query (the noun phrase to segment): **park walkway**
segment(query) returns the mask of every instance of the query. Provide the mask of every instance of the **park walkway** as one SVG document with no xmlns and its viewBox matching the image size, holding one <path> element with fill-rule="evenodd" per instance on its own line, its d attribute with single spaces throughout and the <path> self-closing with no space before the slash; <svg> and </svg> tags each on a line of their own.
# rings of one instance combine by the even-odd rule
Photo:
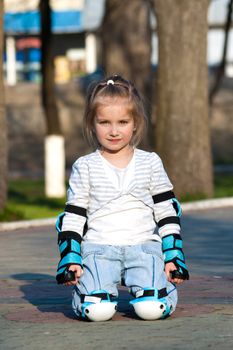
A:
<svg viewBox="0 0 233 350">
<path fill-rule="evenodd" d="M 56 266 L 58 259 L 55 230 L 51 225 L 0 232 L 0 349 L 4 350 L 13 349 L 33 350 L 48 349 L 76 349 L 81 350 L 104 349 L 132 349 L 136 350 L 173 349 L 233 349 L 233 208 L 216 209 L 190 212 L 183 215 L 182 226 L 186 257 L 192 279 L 179 287 L 179 303 L 176 311 L 168 320 L 156 321 L 142 321 L 136 318 L 128 304 L 129 296 L 126 289 L 121 288 L 119 304 L 119 309 L 112 321 L 95 323 L 79 321 L 75 319 L 70 308 L 71 294 L 71 289 L 63 286 L 57 286 L 55 280 Z"/>
</svg>

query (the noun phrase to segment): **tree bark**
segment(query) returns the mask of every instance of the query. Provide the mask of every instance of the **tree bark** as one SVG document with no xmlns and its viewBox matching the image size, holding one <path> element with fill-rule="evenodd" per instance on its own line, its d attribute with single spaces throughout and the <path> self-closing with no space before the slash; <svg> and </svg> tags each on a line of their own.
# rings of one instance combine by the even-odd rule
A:
<svg viewBox="0 0 233 350">
<path fill-rule="evenodd" d="M 148 1 L 140 0 L 127 0 L 123 1 L 119 0 L 106 0 L 105 13 L 102 24 L 101 32 L 103 65 L 106 75 L 120 74 L 125 78 L 132 81 L 144 99 L 147 113 L 149 120 L 149 130 L 151 130 L 150 118 L 151 106 L 151 77 L 152 73 L 151 64 L 151 43 L 150 6 Z M 148 137 L 144 141 L 144 145 L 149 147 L 148 142 Z"/>
<path fill-rule="evenodd" d="M 0 1 L 0 129 L 1 133 L 0 142 L 0 170 L 1 168 L 0 175 L 0 213 L 5 208 L 7 197 L 7 126 L 5 113 L 4 94 L 3 70 L 3 45 L 4 47 L 3 40 L 3 1 Z"/>
<path fill-rule="evenodd" d="M 178 196 L 185 196 L 189 194 L 202 194 L 207 197 L 213 195 L 212 162 L 210 140 L 210 132 L 208 114 L 208 81 L 206 60 L 207 18 L 208 0 L 187 1 L 183 0 L 151 0 L 156 13 L 159 42 L 159 56 L 157 88 L 158 92 L 158 104 L 156 126 L 156 149 L 162 158 L 169 175 L 175 186 L 175 190 Z"/>
<path fill-rule="evenodd" d="M 102 25 L 103 59 L 104 67 L 107 75 L 116 74 L 121 74 L 127 79 L 132 80 L 143 96 L 147 97 L 148 91 L 148 87 L 151 76 L 151 31 L 149 19 L 150 9 L 148 2 L 141 0 L 128 0 L 124 1 L 118 0 L 106 0 L 105 14 Z"/>
</svg>

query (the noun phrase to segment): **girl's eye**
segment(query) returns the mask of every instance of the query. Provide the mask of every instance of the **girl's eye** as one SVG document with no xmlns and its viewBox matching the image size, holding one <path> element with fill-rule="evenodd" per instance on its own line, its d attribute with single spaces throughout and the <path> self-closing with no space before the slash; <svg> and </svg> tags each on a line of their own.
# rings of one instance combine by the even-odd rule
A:
<svg viewBox="0 0 233 350">
<path fill-rule="evenodd" d="M 120 124 L 124 124 L 122 125 L 127 124 L 128 124 L 128 120 L 124 120 L 120 121 Z"/>
<path fill-rule="evenodd" d="M 108 121 L 104 120 L 103 121 L 99 121 L 100 126 L 101 125 L 105 125 L 109 123 Z"/>
</svg>

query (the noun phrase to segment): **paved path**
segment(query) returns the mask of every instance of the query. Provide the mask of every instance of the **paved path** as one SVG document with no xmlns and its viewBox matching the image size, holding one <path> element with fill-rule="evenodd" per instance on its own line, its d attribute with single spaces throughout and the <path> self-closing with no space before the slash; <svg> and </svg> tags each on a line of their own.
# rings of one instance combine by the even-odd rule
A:
<svg viewBox="0 0 233 350">
<path fill-rule="evenodd" d="M 102 349 L 106 350 L 119 349 L 149 350 L 154 349 L 233 349 L 233 343 L 233 227 L 233 208 L 225 208 L 188 213 L 183 216 L 182 224 L 187 262 L 190 268 L 191 280 L 179 287 L 180 298 L 178 307 L 174 315 L 165 321 L 142 321 L 136 318 L 128 304 L 129 296 L 126 290 L 121 288 L 119 310 L 112 321 L 95 323 L 77 321 L 73 316 L 70 308 L 71 288 L 56 285 L 54 277 L 56 269 L 57 257 L 56 234 L 52 226 L 39 227 L 27 229 L 22 229 L 0 233 L 0 350 L 17 349 L 29 350 L 52 349 L 73 349 L 84 350 Z"/>
</svg>

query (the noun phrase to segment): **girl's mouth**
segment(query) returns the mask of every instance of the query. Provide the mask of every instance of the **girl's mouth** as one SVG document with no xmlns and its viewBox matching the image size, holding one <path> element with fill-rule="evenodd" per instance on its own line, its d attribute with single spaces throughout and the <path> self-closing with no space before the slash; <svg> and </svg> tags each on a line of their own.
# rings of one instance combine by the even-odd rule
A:
<svg viewBox="0 0 233 350">
<path fill-rule="evenodd" d="M 111 143 L 116 143 L 122 140 L 118 139 L 110 139 L 107 141 L 113 142 Z"/>
</svg>

